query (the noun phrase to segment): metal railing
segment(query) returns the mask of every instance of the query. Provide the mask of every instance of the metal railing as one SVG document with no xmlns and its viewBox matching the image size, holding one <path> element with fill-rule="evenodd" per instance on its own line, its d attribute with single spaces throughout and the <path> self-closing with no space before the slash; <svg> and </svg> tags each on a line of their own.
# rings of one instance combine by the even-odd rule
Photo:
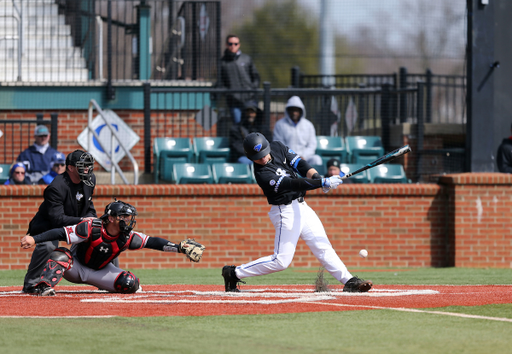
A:
<svg viewBox="0 0 512 354">
<path fill-rule="evenodd" d="M 94 141 L 99 144 L 101 148 L 106 155 L 112 165 L 111 170 L 111 184 L 115 185 L 115 173 L 118 173 L 125 184 L 130 184 L 115 159 L 115 151 L 116 141 L 120 148 L 121 147 L 132 163 L 134 175 L 134 185 L 138 184 L 139 167 L 136 161 L 130 152 L 128 148 L 126 148 L 123 141 L 118 134 L 116 130 L 111 124 L 103 111 L 94 99 L 89 101 L 88 114 L 88 124 L 87 128 L 88 132 L 88 137 L 87 141 L 88 145 L 87 151 L 91 151 L 91 147 L 90 144 L 93 143 L 93 135 L 96 140 Z M 111 135 L 110 142 L 110 149 L 107 149 L 102 142 L 98 134 L 92 126 L 94 108 L 102 118 Z"/>
<path fill-rule="evenodd" d="M 418 90 L 413 88 L 397 90 L 389 87 L 381 88 L 349 89 L 323 89 L 271 88 L 270 83 L 266 82 L 263 89 L 251 90 L 238 90 L 207 88 L 165 88 L 151 87 L 150 83 L 144 83 L 144 139 L 145 173 L 151 173 L 151 151 L 153 138 L 161 137 L 229 136 L 229 130 L 233 124 L 226 101 L 226 95 L 237 93 L 252 94 L 263 112 L 263 124 L 270 128 L 277 120 L 283 116 L 287 100 L 294 95 L 300 96 L 306 108 L 306 116 L 315 126 L 317 135 L 336 135 L 340 136 L 361 135 L 381 135 L 384 148 L 389 151 L 397 144 L 391 141 L 391 127 L 400 123 L 390 102 L 400 102 L 400 97 L 404 95 L 411 102 L 418 100 Z M 346 109 L 353 109 L 352 119 L 347 119 Z M 410 119 L 416 123 L 419 114 L 411 113 Z M 415 102 L 414 106 L 417 110 L 419 105 Z"/>
</svg>

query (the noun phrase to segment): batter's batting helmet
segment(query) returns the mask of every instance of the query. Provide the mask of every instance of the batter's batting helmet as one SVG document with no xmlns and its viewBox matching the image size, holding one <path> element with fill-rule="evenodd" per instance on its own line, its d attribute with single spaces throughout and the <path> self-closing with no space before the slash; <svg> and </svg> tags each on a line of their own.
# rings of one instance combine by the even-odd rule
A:
<svg viewBox="0 0 512 354">
<path fill-rule="evenodd" d="M 128 225 L 124 220 L 120 220 L 119 224 L 121 232 L 125 234 L 129 234 L 133 229 L 136 223 L 135 216 L 138 215 L 136 208 L 129 204 L 121 201 L 116 200 L 105 207 L 105 213 L 100 218 L 106 223 L 108 223 L 108 215 L 115 217 L 122 216 L 132 216 Z"/>
<path fill-rule="evenodd" d="M 263 134 L 255 132 L 257 133 L 251 133 L 245 137 L 243 144 L 244 150 L 246 157 L 253 161 L 258 160 L 269 154 L 271 150 L 270 145 L 268 141 Z"/>
</svg>

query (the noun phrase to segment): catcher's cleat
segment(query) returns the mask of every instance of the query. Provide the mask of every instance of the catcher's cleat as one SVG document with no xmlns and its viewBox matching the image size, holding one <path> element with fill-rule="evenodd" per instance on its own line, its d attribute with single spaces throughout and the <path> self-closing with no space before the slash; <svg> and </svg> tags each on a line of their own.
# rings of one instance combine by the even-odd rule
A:
<svg viewBox="0 0 512 354">
<path fill-rule="evenodd" d="M 366 281 L 355 276 L 354 276 L 346 282 L 344 288 L 343 287 L 343 292 L 367 292 L 371 289 L 373 285 L 372 281 Z"/>
<path fill-rule="evenodd" d="M 55 296 L 56 294 L 55 290 L 53 288 L 49 286 L 45 283 L 41 283 L 35 288 L 38 289 L 38 295 L 41 296 Z"/>
<path fill-rule="evenodd" d="M 237 287 L 237 283 L 239 283 L 240 282 L 246 284 L 236 276 L 236 272 L 235 271 L 236 267 L 234 265 L 230 266 L 224 266 L 222 270 L 222 275 L 224 279 L 225 285 L 225 291 L 228 292 L 240 292 L 240 291 Z"/>
<path fill-rule="evenodd" d="M 37 287 L 24 287 L 22 291 L 23 293 L 31 295 L 39 295 L 40 293 L 40 289 Z"/>
</svg>

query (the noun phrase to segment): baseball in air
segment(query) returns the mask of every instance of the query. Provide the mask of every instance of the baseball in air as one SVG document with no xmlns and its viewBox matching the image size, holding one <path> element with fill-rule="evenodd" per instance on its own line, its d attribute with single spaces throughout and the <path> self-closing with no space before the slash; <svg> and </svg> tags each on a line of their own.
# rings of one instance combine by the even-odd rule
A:
<svg viewBox="0 0 512 354">
<path fill-rule="evenodd" d="M 368 255 L 368 251 L 365 249 L 363 249 L 359 251 L 359 256 L 363 258 L 366 258 Z"/>
</svg>

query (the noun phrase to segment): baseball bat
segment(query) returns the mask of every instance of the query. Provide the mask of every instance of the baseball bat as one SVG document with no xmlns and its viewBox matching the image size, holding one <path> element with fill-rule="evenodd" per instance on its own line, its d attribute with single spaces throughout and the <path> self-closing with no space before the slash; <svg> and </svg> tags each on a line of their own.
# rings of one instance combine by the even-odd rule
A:
<svg viewBox="0 0 512 354">
<path fill-rule="evenodd" d="M 391 161 L 411 151 L 410 145 L 406 145 L 389 153 L 368 164 L 361 168 L 357 170 L 342 177 L 340 178 L 345 179 L 346 179 L 356 174 L 357 174 L 374 167 Z"/>
</svg>

